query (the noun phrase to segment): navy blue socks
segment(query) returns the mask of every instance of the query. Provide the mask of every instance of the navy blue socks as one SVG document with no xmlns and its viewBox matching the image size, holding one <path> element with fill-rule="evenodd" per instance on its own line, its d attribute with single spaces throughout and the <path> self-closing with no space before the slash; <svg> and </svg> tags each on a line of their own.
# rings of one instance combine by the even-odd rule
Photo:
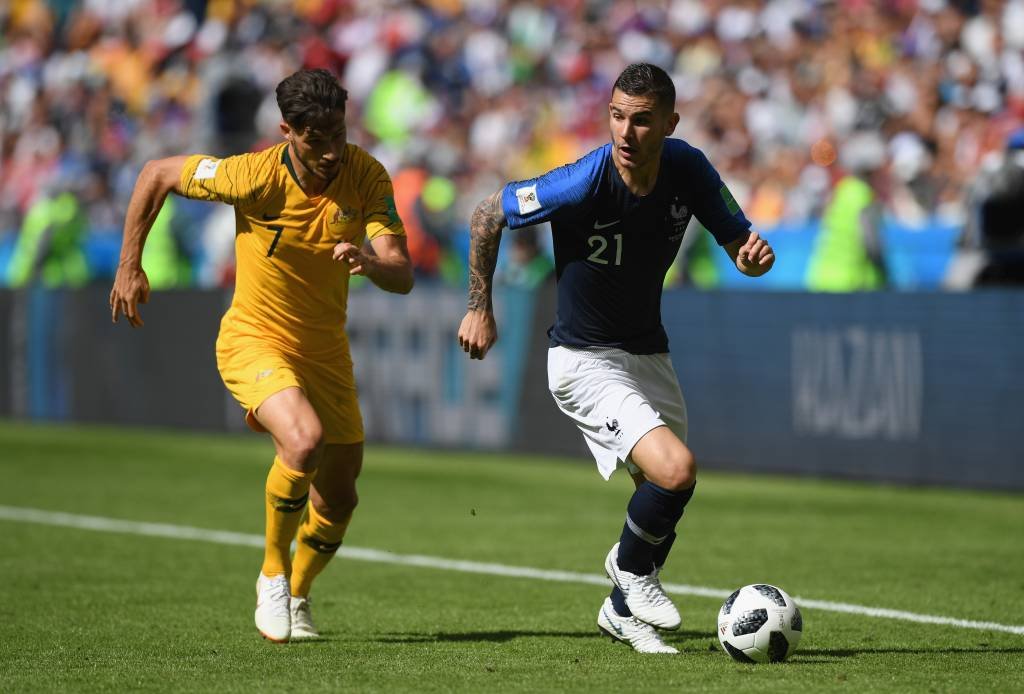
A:
<svg viewBox="0 0 1024 694">
<path fill-rule="evenodd" d="M 627 508 L 627 517 L 620 537 L 618 564 L 621 569 L 635 574 L 644 575 L 651 573 L 655 565 L 655 555 L 659 547 L 668 541 L 694 492 L 694 486 L 676 493 L 645 480 L 635 491 Z M 660 556 L 662 563 L 667 555 L 667 549 Z"/>
<path fill-rule="evenodd" d="M 694 492 L 695 486 L 679 492 L 673 492 L 645 480 L 636 490 L 627 508 L 627 518 L 620 537 L 618 559 L 618 565 L 623 570 L 642 575 L 649 574 L 655 567 L 661 568 L 664 564 L 676 537 L 675 528 Z M 610 597 L 616 612 L 623 617 L 632 614 L 626 605 L 622 593 L 617 587 L 613 587 Z"/>
</svg>

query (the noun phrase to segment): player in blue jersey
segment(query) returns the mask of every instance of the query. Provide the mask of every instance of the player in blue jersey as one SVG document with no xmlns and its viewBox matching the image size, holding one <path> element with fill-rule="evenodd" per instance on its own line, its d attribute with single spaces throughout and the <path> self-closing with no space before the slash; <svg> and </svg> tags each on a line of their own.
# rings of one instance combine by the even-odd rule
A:
<svg viewBox="0 0 1024 694">
<path fill-rule="evenodd" d="M 621 464 L 629 470 L 635 485 L 620 538 L 607 555 L 604 566 L 615 587 L 598 612 L 599 629 L 645 653 L 677 653 L 662 641 L 656 628 L 678 629 L 681 616 L 662 588 L 658 576 L 675 538 L 675 528 L 697 484 L 695 458 L 687 444 L 686 407 L 668 353 L 668 341 L 660 317 L 661 287 L 692 215 L 698 218 L 744 274 L 758 277 L 772 268 L 775 258 L 772 248 L 755 232 L 713 166 L 699 150 L 679 139 L 666 139 L 678 125 L 674 86 L 666 72 L 650 64 L 628 66 L 616 80 L 609 106 L 611 142 L 575 162 L 526 181 L 511 182 L 478 205 L 471 220 L 469 309 L 459 329 L 459 343 L 472 359 L 483 359 L 498 337 L 492 306 L 492 281 L 502 230 L 551 221 L 558 284 L 557 315 L 549 332 L 548 381 L 557 406 L 579 427 L 605 479 Z"/>
</svg>

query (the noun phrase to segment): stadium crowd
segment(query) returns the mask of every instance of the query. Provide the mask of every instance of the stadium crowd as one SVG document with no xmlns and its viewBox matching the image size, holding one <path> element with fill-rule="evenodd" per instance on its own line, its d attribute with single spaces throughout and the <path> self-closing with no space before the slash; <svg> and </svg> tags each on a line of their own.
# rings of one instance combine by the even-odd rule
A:
<svg viewBox="0 0 1024 694">
<path fill-rule="evenodd" d="M 11 287 L 34 281 L 73 285 L 112 278 L 125 206 L 137 173 L 147 159 L 188 151 L 221 155 L 257 149 L 280 140 L 273 86 L 300 67 L 329 67 L 349 91 L 349 140 L 365 147 L 390 170 L 419 279 L 459 284 L 464 280 L 470 206 L 502 184 L 573 160 L 609 138 L 602 112 L 615 77 L 628 62 L 650 62 L 667 68 L 676 83 L 681 121 L 675 134 L 707 152 L 758 231 L 780 235 L 826 218 L 840 182 L 856 175 L 886 217 L 928 232 L 934 226 L 963 228 L 972 212 L 968 203 L 972 180 L 1001 157 L 1007 138 L 1024 123 L 1024 0 L 832 0 L 570 0 L 553 4 L 529 0 L 293 0 L 12 0 L 0 6 L 0 276 Z M 147 264 L 154 287 L 219 286 L 232 281 L 233 221 L 230 208 L 174 199 L 152 233 Z M 536 232 L 503 256 L 498 273 L 512 283 L 537 283 L 550 271 L 545 234 Z M 674 278 L 713 286 L 714 271 L 701 272 L 700 243 L 689 246 L 691 271 Z"/>
</svg>

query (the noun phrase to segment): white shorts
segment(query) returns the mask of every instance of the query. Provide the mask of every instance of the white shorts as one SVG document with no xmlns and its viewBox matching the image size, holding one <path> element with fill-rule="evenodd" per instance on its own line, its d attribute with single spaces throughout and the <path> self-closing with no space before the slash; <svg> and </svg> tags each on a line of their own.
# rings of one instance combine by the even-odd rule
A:
<svg viewBox="0 0 1024 694">
<path fill-rule="evenodd" d="M 687 437 L 687 417 L 685 404 L 669 354 L 636 355 L 614 348 L 576 348 L 557 346 L 548 350 L 548 386 L 560 410 L 575 421 L 594 457 L 601 475 L 607 480 L 621 463 L 632 473 L 640 471 L 629 458 L 633 447 L 646 433 L 659 426 L 668 426 L 684 444 Z"/>
</svg>

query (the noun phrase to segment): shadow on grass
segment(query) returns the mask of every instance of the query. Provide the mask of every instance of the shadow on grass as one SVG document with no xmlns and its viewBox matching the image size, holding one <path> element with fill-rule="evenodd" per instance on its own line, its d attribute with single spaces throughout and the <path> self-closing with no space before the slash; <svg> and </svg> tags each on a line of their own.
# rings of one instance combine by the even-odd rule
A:
<svg viewBox="0 0 1024 694">
<path fill-rule="evenodd" d="M 674 631 L 668 631 L 660 630 L 659 633 L 665 641 L 672 642 L 677 642 L 686 641 L 694 639 L 707 639 L 714 640 L 716 637 L 713 632 L 695 631 L 682 630 Z"/>
<path fill-rule="evenodd" d="M 528 637 L 585 638 L 597 635 L 595 631 L 579 631 L 571 632 L 549 631 L 503 630 L 489 631 L 450 632 L 424 633 L 390 633 L 382 634 L 377 638 L 371 640 L 383 643 L 429 643 L 452 642 L 507 642 L 517 638 Z"/>
<path fill-rule="evenodd" d="M 384 643 L 427 643 L 450 642 L 506 642 L 519 638 L 539 637 L 544 638 L 596 638 L 606 637 L 595 628 L 594 630 L 576 631 L 552 631 L 506 630 L 458 632 L 418 633 L 392 633 L 382 634 L 372 641 Z M 702 632 L 673 632 L 674 639 L 708 636 Z"/>
</svg>

